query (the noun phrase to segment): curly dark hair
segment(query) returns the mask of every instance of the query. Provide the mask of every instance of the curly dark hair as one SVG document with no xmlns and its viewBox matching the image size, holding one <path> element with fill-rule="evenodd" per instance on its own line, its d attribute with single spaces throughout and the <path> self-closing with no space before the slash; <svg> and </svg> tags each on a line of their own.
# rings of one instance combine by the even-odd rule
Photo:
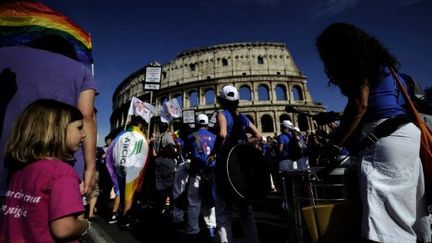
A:
<svg viewBox="0 0 432 243">
<path fill-rule="evenodd" d="M 398 68 L 399 64 L 396 58 L 374 37 L 353 25 L 344 23 L 334 23 L 330 25 L 318 36 L 316 45 L 325 68 L 325 72 L 329 79 L 329 85 L 336 85 L 340 87 L 342 93 L 347 96 L 351 94 L 367 81 L 371 83 L 378 81 L 381 77 L 383 68 L 388 67 Z"/>
</svg>

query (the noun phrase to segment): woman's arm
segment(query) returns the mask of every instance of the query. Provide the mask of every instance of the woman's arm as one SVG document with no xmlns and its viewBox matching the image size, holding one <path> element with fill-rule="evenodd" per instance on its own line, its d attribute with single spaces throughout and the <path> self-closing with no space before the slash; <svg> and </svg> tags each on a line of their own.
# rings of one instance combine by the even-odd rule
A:
<svg viewBox="0 0 432 243">
<path fill-rule="evenodd" d="M 284 145 L 283 143 L 278 143 L 277 151 L 277 155 L 280 155 L 282 153 Z"/>
<path fill-rule="evenodd" d="M 251 136 L 248 140 L 249 143 L 253 143 L 258 142 L 262 140 L 262 136 L 260 131 L 258 130 L 254 124 L 250 123 L 249 128 L 252 134 L 252 138 Z"/>
<path fill-rule="evenodd" d="M 83 142 L 83 153 L 85 164 L 85 169 L 83 181 L 84 184 L 81 187 L 81 194 L 90 194 L 94 190 L 96 181 L 95 182 L 94 174 L 96 170 L 96 139 L 97 135 L 96 120 L 96 116 L 94 110 L 95 89 L 90 89 L 82 92 L 81 93 L 78 100 L 78 107 L 82 113 L 84 117 L 84 122 L 83 131 L 86 137 Z"/>
<path fill-rule="evenodd" d="M 227 135 L 227 122 L 225 116 L 221 113 L 219 112 L 217 115 L 217 123 L 219 126 L 217 127 L 219 127 L 217 136 L 221 137 L 221 138 L 225 139 Z"/>
<path fill-rule="evenodd" d="M 50 228 L 52 233 L 55 238 L 60 239 L 76 239 L 78 238 L 89 229 L 90 225 L 89 221 L 85 219 L 83 215 L 77 218 L 76 216 L 70 215 L 72 216 L 61 217 L 63 218 L 56 219 L 50 222 Z"/>
<path fill-rule="evenodd" d="M 213 150 L 211 153 L 211 157 L 215 157 L 214 156 L 221 148 L 225 141 L 227 134 L 227 122 L 225 117 L 222 113 L 218 112 L 216 118 L 218 126 L 218 132 L 217 130 L 215 145 Z"/>
<path fill-rule="evenodd" d="M 368 100 L 369 92 L 369 86 L 367 81 L 361 86 L 360 86 L 358 91 L 352 95 L 348 97 L 348 102 L 344 110 L 344 113 L 340 124 L 335 133 L 335 135 L 333 138 L 333 143 L 338 146 L 343 146 L 347 142 L 348 138 L 352 135 L 354 131 L 358 126 L 367 109 Z"/>
</svg>

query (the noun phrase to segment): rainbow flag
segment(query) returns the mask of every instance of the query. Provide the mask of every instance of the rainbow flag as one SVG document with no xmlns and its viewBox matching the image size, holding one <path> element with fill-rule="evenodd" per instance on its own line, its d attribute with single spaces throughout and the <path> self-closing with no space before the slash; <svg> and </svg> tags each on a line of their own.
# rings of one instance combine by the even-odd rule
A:
<svg viewBox="0 0 432 243">
<path fill-rule="evenodd" d="M 136 192 L 140 191 L 148 163 L 150 156 L 150 149 L 143 133 L 136 126 L 131 129 L 123 132 L 116 137 L 109 147 L 106 153 L 106 164 L 113 183 L 114 190 L 117 196 L 121 196 L 122 187 L 124 187 L 124 192 L 123 199 L 128 202 L 132 202 Z"/>
<path fill-rule="evenodd" d="M 22 1 L 7 1 L 0 4 L 0 47 L 24 45 L 45 35 L 54 35 L 61 36 L 73 45 L 79 61 L 89 66 L 93 63 L 92 52 L 92 47 L 90 34 L 85 31 L 65 16 L 41 3 L 34 1 L 20 0 Z"/>
</svg>

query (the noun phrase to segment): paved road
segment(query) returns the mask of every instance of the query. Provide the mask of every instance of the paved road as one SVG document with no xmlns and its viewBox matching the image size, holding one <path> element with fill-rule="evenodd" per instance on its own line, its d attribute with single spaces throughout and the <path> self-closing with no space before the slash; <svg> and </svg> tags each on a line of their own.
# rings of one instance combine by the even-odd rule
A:
<svg viewBox="0 0 432 243">
<path fill-rule="evenodd" d="M 173 242 L 178 243 L 187 242 L 186 235 L 183 227 L 174 226 L 171 222 L 171 216 L 161 214 L 153 210 L 141 210 L 139 217 L 139 222 L 133 226 L 131 230 L 120 230 L 116 224 L 112 225 L 107 224 L 105 220 L 101 217 L 96 217 L 93 221 L 92 229 L 88 241 L 90 243 L 96 242 L 107 243 L 119 242 L 136 243 L 134 242 L 156 243 Z M 269 195 L 265 201 L 254 205 L 256 220 L 259 236 L 261 243 L 284 243 L 288 242 L 290 235 L 290 224 L 287 214 L 281 208 L 282 198 L 279 194 L 275 193 Z M 244 239 L 244 233 L 242 230 L 236 212 L 233 215 L 233 232 L 236 243 L 246 243 Z M 200 235 L 199 243 L 213 242 L 204 235 Z"/>
</svg>

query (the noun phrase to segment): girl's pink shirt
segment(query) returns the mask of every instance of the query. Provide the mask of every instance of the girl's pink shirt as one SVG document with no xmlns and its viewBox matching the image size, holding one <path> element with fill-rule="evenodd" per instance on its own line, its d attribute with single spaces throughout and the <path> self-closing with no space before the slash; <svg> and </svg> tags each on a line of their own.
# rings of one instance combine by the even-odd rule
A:
<svg viewBox="0 0 432 243">
<path fill-rule="evenodd" d="M 0 242 L 56 242 L 50 232 L 49 222 L 62 217 L 83 212 L 84 208 L 79 188 L 80 179 L 72 166 L 62 161 L 53 159 L 54 160 L 40 160 L 32 163 L 20 170 L 14 173 L 8 188 L 5 201 L 0 212 Z"/>
</svg>

